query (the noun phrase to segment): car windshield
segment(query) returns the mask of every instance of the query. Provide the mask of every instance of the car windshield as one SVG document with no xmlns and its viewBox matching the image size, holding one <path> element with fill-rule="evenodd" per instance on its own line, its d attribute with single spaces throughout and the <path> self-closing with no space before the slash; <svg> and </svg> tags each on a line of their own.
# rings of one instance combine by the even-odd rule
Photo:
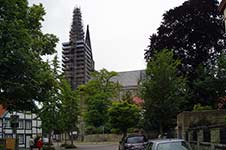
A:
<svg viewBox="0 0 226 150">
<path fill-rule="evenodd" d="M 140 143 L 144 142 L 144 137 L 142 136 L 138 136 L 134 137 L 128 137 L 127 139 L 127 143 Z"/>
<path fill-rule="evenodd" d="M 157 149 L 158 150 L 191 150 L 190 146 L 185 142 L 183 141 L 179 141 L 175 142 L 171 142 L 163 143 L 158 144 Z"/>
</svg>

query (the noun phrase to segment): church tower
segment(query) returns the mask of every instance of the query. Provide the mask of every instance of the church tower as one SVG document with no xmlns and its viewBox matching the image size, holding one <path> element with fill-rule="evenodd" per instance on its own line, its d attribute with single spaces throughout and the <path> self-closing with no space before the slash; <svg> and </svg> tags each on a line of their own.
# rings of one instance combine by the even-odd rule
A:
<svg viewBox="0 0 226 150">
<path fill-rule="evenodd" d="M 95 70 L 94 69 L 94 62 L 92 54 L 91 42 L 90 38 L 89 27 L 87 24 L 86 35 L 87 36 L 83 36 L 85 35 L 83 28 L 81 11 L 80 8 L 75 8 L 73 12 L 73 19 L 71 27 L 69 42 L 62 43 L 63 47 L 63 56 L 62 54 L 63 60 L 62 58 L 63 63 L 63 67 L 64 75 L 71 85 L 72 89 L 76 89 L 79 85 L 87 83 L 90 79 L 90 73 Z"/>
</svg>

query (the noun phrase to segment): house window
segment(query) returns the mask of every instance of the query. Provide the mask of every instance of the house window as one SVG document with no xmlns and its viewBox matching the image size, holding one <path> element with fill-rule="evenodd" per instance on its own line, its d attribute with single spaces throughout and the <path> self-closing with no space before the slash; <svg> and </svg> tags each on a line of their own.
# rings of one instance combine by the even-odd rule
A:
<svg viewBox="0 0 226 150">
<path fill-rule="evenodd" d="M 11 128 L 10 124 L 10 120 L 9 119 L 5 119 L 4 126 L 6 128 Z"/>
<path fill-rule="evenodd" d="M 185 136 L 185 140 L 188 141 L 188 136 L 189 138 L 188 134 L 188 131 L 186 131 Z"/>
<path fill-rule="evenodd" d="M 19 129 L 24 129 L 24 120 L 19 120 Z"/>
<path fill-rule="evenodd" d="M 28 129 L 32 129 L 32 121 L 30 120 L 26 120 L 25 123 L 25 128 Z"/>
<path fill-rule="evenodd" d="M 19 145 L 20 144 L 24 144 L 25 143 L 25 139 L 23 138 L 26 137 L 22 134 L 18 134 Z"/>
<path fill-rule="evenodd" d="M 197 132 L 195 131 L 193 131 L 192 141 L 193 139 L 193 141 L 197 141 Z"/>
<path fill-rule="evenodd" d="M 210 134 L 210 130 L 208 129 L 204 129 L 203 132 L 203 136 L 204 140 L 203 138 L 204 142 L 210 142 L 210 138 L 211 138 Z"/>
<path fill-rule="evenodd" d="M 226 128 L 221 128 L 220 131 L 220 143 L 222 144 L 226 144 Z"/>
<path fill-rule="evenodd" d="M 13 138 L 13 134 L 5 134 L 5 138 Z"/>
</svg>

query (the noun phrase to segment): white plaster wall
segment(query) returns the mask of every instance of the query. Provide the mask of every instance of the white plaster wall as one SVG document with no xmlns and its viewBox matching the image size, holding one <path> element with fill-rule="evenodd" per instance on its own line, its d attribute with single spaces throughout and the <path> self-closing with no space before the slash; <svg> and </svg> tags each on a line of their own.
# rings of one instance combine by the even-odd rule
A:
<svg viewBox="0 0 226 150">
<path fill-rule="evenodd" d="M 26 119 L 32 119 L 32 115 L 30 114 L 26 114 L 25 118 L 26 116 Z"/>
<path fill-rule="evenodd" d="M 24 113 L 17 113 L 18 116 L 19 114 L 19 118 L 22 119 L 24 118 Z"/>
</svg>

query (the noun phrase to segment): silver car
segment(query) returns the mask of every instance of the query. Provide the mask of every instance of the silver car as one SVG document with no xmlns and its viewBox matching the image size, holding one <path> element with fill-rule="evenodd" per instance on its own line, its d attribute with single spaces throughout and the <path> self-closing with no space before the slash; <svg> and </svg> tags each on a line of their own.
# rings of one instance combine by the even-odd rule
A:
<svg viewBox="0 0 226 150">
<path fill-rule="evenodd" d="M 146 146 L 146 149 L 144 150 L 192 150 L 191 146 L 185 141 L 181 139 L 159 139 L 157 140 L 149 140 Z"/>
</svg>

